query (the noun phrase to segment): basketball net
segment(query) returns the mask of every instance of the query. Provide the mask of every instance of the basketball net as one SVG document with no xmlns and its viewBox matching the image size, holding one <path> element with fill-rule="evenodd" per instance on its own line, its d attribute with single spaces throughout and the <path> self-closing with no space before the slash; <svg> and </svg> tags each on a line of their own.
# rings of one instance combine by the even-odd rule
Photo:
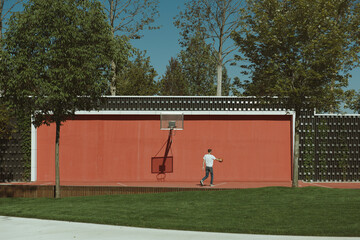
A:
<svg viewBox="0 0 360 240">
<path fill-rule="evenodd" d="M 156 177 L 158 182 L 165 182 L 166 174 L 167 173 L 161 173 L 161 172 L 157 174 Z"/>
</svg>

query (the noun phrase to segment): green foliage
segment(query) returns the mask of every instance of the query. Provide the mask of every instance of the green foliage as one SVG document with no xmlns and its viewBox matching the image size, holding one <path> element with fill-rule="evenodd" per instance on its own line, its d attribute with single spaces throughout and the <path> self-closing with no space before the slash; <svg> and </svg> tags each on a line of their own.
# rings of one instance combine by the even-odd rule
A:
<svg viewBox="0 0 360 240">
<path fill-rule="evenodd" d="M 117 95 L 155 95 L 158 91 L 158 86 L 155 80 L 157 74 L 155 70 L 150 63 L 150 57 L 146 57 L 146 52 L 143 52 L 137 49 L 132 48 L 130 53 L 134 55 L 134 59 L 127 59 L 123 65 L 118 65 L 116 69 L 117 69 L 116 80 L 116 91 Z"/>
<path fill-rule="evenodd" d="M 186 47 L 191 39 L 195 36 L 201 33 L 205 39 L 209 37 L 206 27 L 204 22 L 207 17 L 205 11 L 206 7 L 203 1 L 196 1 L 190 0 L 185 3 L 185 10 L 179 13 L 176 17 L 174 22 L 174 26 L 180 29 L 180 37 L 179 42 L 181 47 Z"/>
<path fill-rule="evenodd" d="M 10 138 L 13 131 L 14 125 L 11 123 L 14 121 L 12 121 L 14 117 L 12 113 L 13 111 L 10 107 L 9 103 L 6 100 L 2 95 L 2 91 L 0 91 L 0 139 L 4 140 L 8 140 Z M 5 70 L 7 70 L 7 65 L 5 64 L 8 60 L 7 56 L 2 47 L 3 43 L 2 39 L 0 39 L 0 90 L 5 88 L 4 87 L 2 83 L 9 77 L 9 73 Z"/>
<path fill-rule="evenodd" d="M 186 0 L 184 4 L 185 6 L 184 10 L 179 13 L 175 18 L 174 25 L 181 30 L 180 35 L 180 44 L 182 47 L 186 46 L 188 41 L 199 33 L 201 33 L 205 40 L 209 40 L 213 49 L 217 51 L 215 53 L 222 66 L 228 61 L 222 61 L 237 48 L 229 42 L 233 42 L 230 37 L 231 33 L 240 29 L 242 25 L 242 15 L 243 11 L 242 0 Z"/>
<path fill-rule="evenodd" d="M 13 9 L 19 4 L 23 2 L 23 0 L 15 0 L 17 1 L 12 0 L 6 1 L 8 0 L 0 0 L 0 41 L 2 38 L 2 32 L 4 24 L 6 24 L 6 20 L 10 14 L 11 14 Z"/>
<path fill-rule="evenodd" d="M 134 56 L 134 51 L 136 51 L 136 49 L 130 44 L 129 40 L 130 39 L 125 36 L 115 36 L 115 46 L 114 51 L 115 49 L 114 58 L 114 62 L 116 66 L 116 70 L 115 74 L 117 75 L 121 73 L 124 69 L 128 63 L 129 59 Z"/>
<path fill-rule="evenodd" d="M 185 96 L 189 95 L 189 92 L 188 83 L 183 73 L 182 65 L 181 64 L 178 59 L 173 58 L 169 61 L 169 65 L 166 67 L 166 71 L 165 74 L 161 80 L 159 84 L 160 84 L 160 95 L 167 96 Z"/>
<path fill-rule="evenodd" d="M 350 109 L 358 113 L 360 113 L 360 91 L 356 92 L 355 90 L 348 90 L 347 92 L 346 90 L 345 101 L 345 107 Z"/>
<path fill-rule="evenodd" d="M 178 95 L 201 96 L 208 96 L 215 95 L 216 93 L 217 59 L 212 47 L 206 43 L 200 32 L 193 37 L 183 43 L 184 49 L 181 51 L 176 59 L 172 58 L 170 61 L 165 74 L 160 82 L 160 94 L 165 95 Z M 222 73 L 222 95 L 229 95 L 234 92 L 235 87 L 230 78 L 228 77 L 226 68 L 224 66 Z"/>
<path fill-rule="evenodd" d="M 243 94 L 241 90 L 242 86 L 242 85 L 241 81 L 239 77 L 235 77 L 232 82 L 231 93 L 235 96 L 242 96 Z"/>
<path fill-rule="evenodd" d="M 113 33 L 120 32 L 120 35 L 125 35 L 132 39 L 138 39 L 142 37 L 141 32 L 143 29 L 150 30 L 159 29 L 159 26 L 154 25 L 155 20 L 159 17 L 158 7 L 159 1 L 157 0 L 101 0 L 106 8 L 108 14 L 108 19 L 112 29 Z"/>
<path fill-rule="evenodd" d="M 222 74 L 222 87 L 221 91 L 222 91 L 221 97 L 222 96 L 239 95 L 239 87 L 236 83 L 236 81 L 232 81 L 228 74 L 227 68 L 224 66 L 223 65 Z"/>
<path fill-rule="evenodd" d="M 108 14 L 108 18 L 113 36 L 118 39 L 120 38 L 115 36 L 116 31 L 121 35 L 120 39 L 138 39 L 142 37 L 141 32 L 146 28 L 149 30 L 157 29 L 160 27 L 152 25 L 159 15 L 158 10 L 158 0 L 107 0 L 103 1 Z M 125 85 L 125 89 L 116 90 L 119 80 L 117 77 L 117 72 L 119 72 L 119 63 L 113 62 L 119 59 L 113 59 L 111 72 L 113 76 L 110 83 L 110 94 L 115 95 L 119 93 L 125 92 L 125 95 L 134 95 L 130 92 L 139 92 L 139 89 L 132 91 L 128 89 L 132 84 L 127 82 L 124 76 L 120 76 L 120 84 Z M 129 49 L 125 49 L 126 51 L 125 55 L 128 57 Z M 127 40 L 126 45 L 130 46 Z M 119 44 L 120 49 L 124 50 Z"/>
<path fill-rule="evenodd" d="M 216 95 L 216 72 L 217 60 L 210 45 L 206 44 L 201 34 L 197 34 L 196 36 L 192 38 L 185 44 L 186 48 L 180 52 L 179 56 L 182 66 L 184 76 L 188 82 L 189 91 L 189 95 L 194 96 L 201 96 Z"/>
<path fill-rule="evenodd" d="M 38 127 L 43 124 L 56 123 L 55 164 L 56 199 L 60 197 L 59 150 L 60 128 L 61 123 L 74 116 L 75 110 L 91 110 L 95 108 L 108 87 L 110 64 L 113 57 L 114 48 L 114 41 L 110 26 L 107 22 L 101 3 L 95 0 L 61 0 L 57 1 L 37 0 L 30 0 L 24 7 L 23 12 L 13 14 L 8 24 L 8 29 L 5 34 L 2 57 L 4 56 L 0 70 L 6 77 L 2 79 L 1 87 L 5 98 L 9 100 L 18 110 L 23 111 L 24 116 L 32 115 L 34 125 Z"/>
<path fill-rule="evenodd" d="M 313 178 L 314 174 L 315 158 L 315 133 L 312 127 L 312 126 L 309 125 L 306 130 L 304 148 L 304 155 L 303 155 L 305 171 L 303 172 L 306 174 L 305 179 L 307 181 L 314 180 Z"/>
<path fill-rule="evenodd" d="M 30 180 L 31 162 L 31 136 L 30 127 L 31 121 L 29 113 L 26 117 L 24 112 L 20 111 L 15 111 L 6 100 L 3 96 L 0 99 L 0 148 L 3 152 L 7 148 L 7 144 L 13 137 L 15 133 L 19 136 L 20 140 L 21 151 L 24 165 L 23 180 L 25 181 Z M 0 51 L 1 54 L 0 59 L 2 60 L 0 63 L 0 89 L 3 89 L 3 82 L 9 78 L 9 73 L 6 67 L 7 57 L 1 47 Z"/>
<path fill-rule="evenodd" d="M 216 60 L 216 66 L 215 68 L 218 74 L 216 76 L 216 88 L 217 86 L 216 94 L 221 95 L 229 90 L 227 89 L 223 91 L 222 83 L 230 80 L 228 79 L 223 80 L 222 70 L 227 63 L 234 60 L 228 58 L 237 48 L 230 37 L 233 32 L 239 30 L 242 24 L 242 20 L 241 19 L 243 11 L 242 0 L 188 0 L 184 2 L 185 8 L 175 18 L 174 25 L 181 30 L 180 35 L 180 44 L 182 47 L 189 48 L 189 44 L 201 34 L 201 40 L 205 41 L 212 48 L 211 51 Z"/>
<path fill-rule="evenodd" d="M 98 100 L 107 88 L 109 66 L 113 52 L 113 37 L 101 5 L 98 1 L 92 0 L 83 1 L 75 0 L 48 1 L 43 0 L 32 0 L 24 6 L 24 11 L 13 15 L 9 21 L 9 26 L 4 38 L 4 49 L 7 53 L 6 70 L 8 78 L 3 81 L 4 95 L 10 99 L 17 107 L 33 114 L 36 126 L 47 123 L 64 121 L 78 109 L 90 110 L 97 104 Z"/>
<path fill-rule="evenodd" d="M 360 3 L 355 0 L 344 1 L 334 0 L 296 0 L 292 1 L 274 0 L 248 0 L 248 9 L 244 28 L 232 36 L 240 48 L 239 59 L 248 61 L 247 65 L 242 66 L 251 79 L 241 83 L 247 95 L 288 97 L 289 104 L 297 110 L 301 109 L 304 103 L 308 103 L 310 108 L 316 107 L 320 111 L 336 111 L 339 107 L 339 102 L 343 94 L 342 88 L 348 85 L 349 72 L 359 61 L 359 49 L 358 32 L 360 21 Z"/>
</svg>

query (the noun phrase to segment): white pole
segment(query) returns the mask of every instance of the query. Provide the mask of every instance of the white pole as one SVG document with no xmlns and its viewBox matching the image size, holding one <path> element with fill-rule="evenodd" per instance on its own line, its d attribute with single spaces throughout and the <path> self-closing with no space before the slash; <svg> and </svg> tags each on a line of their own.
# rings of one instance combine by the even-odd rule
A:
<svg viewBox="0 0 360 240">
<path fill-rule="evenodd" d="M 32 182 L 37 181 L 37 130 L 33 124 L 31 124 L 31 180 Z"/>
</svg>

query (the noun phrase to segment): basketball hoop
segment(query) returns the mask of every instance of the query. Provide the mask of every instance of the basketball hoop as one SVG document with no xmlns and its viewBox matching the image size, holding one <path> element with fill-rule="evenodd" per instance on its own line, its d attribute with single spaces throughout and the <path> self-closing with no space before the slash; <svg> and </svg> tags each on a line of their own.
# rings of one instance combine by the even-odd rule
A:
<svg viewBox="0 0 360 240">
<path fill-rule="evenodd" d="M 159 173 L 158 173 L 156 177 L 158 182 L 165 182 L 166 174 L 167 173 L 161 172 Z"/>
<path fill-rule="evenodd" d="M 166 113 L 160 113 L 160 130 L 169 130 L 168 139 L 160 150 L 151 160 L 151 173 L 157 173 L 156 179 L 160 182 L 164 182 L 166 177 L 166 173 L 173 173 L 173 157 L 169 155 L 171 149 L 173 133 L 174 130 L 183 130 L 184 126 L 184 117 L 183 113 L 175 112 L 170 112 Z M 165 152 L 163 157 L 157 157 L 158 153 L 159 153 L 166 144 Z"/>
</svg>

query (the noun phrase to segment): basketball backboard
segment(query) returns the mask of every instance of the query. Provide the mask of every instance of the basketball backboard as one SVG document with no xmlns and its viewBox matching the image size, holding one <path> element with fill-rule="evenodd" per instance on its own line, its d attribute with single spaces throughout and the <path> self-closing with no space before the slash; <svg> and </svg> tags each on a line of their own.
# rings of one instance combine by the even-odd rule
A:
<svg viewBox="0 0 360 240">
<path fill-rule="evenodd" d="M 183 130 L 184 128 L 184 117 L 183 113 L 179 112 L 164 112 L 160 114 L 160 130 Z"/>
<path fill-rule="evenodd" d="M 173 171 L 173 157 L 171 156 L 167 156 L 165 160 L 164 157 L 152 157 L 151 162 L 151 172 L 154 173 L 172 173 Z"/>
</svg>

